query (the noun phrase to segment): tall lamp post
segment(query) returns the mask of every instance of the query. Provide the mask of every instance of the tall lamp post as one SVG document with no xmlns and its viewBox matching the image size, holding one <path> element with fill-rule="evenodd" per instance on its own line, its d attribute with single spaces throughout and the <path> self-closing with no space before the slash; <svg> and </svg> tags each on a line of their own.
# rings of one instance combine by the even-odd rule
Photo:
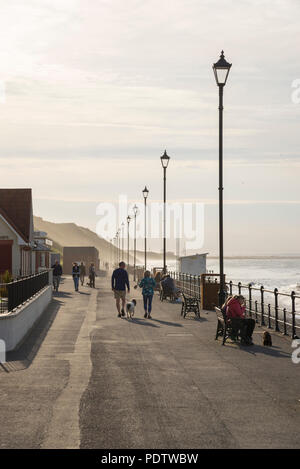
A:
<svg viewBox="0 0 300 469">
<path fill-rule="evenodd" d="M 143 191 L 144 203 L 144 269 L 147 270 L 147 216 L 146 212 L 147 206 L 147 199 L 149 192 L 149 191 L 145 185 L 144 191 L 143 189 L 142 193 Z"/>
<path fill-rule="evenodd" d="M 117 246 L 117 263 L 121 262 L 120 261 L 120 230 L 119 228 L 116 234 Z"/>
<path fill-rule="evenodd" d="M 121 244 L 122 248 L 121 249 L 121 261 L 124 261 L 124 226 L 125 226 L 124 222 L 122 222 L 121 227 L 121 241 L 122 239 Z"/>
<path fill-rule="evenodd" d="M 136 281 L 136 217 L 138 213 L 138 208 L 136 204 L 135 204 L 133 208 L 134 218 L 134 281 Z"/>
<path fill-rule="evenodd" d="M 223 50 L 222 50 L 219 61 L 213 64 L 213 69 L 217 85 L 219 88 L 219 189 L 218 187 L 219 193 L 219 252 L 220 274 L 219 306 L 221 307 L 225 300 L 226 295 L 224 277 L 224 264 L 223 241 L 223 90 L 227 80 L 230 69 L 232 64 L 228 63 L 225 59 Z"/>
<path fill-rule="evenodd" d="M 129 240 L 129 227 L 131 218 L 128 214 L 127 219 L 127 267 L 129 267 L 129 249 L 130 245 Z"/>
<path fill-rule="evenodd" d="M 164 275 L 167 271 L 166 258 L 166 172 L 169 162 L 170 158 L 167 154 L 166 149 L 164 153 L 160 158 L 163 169 L 163 198 L 164 202 L 163 209 L 163 271 Z"/>
</svg>

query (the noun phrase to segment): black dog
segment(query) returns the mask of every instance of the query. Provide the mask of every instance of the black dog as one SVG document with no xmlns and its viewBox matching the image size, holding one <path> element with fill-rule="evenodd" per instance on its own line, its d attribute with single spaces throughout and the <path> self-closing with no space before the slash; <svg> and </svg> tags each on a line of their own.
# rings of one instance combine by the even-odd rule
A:
<svg viewBox="0 0 300 469">
<path fill-rule="evenodd" d="M 272 340 L 271 336 L 269 332 L 265 331 L 263 335 L 263 345 L 266 346 L 272 346 Z"/>
</svg>

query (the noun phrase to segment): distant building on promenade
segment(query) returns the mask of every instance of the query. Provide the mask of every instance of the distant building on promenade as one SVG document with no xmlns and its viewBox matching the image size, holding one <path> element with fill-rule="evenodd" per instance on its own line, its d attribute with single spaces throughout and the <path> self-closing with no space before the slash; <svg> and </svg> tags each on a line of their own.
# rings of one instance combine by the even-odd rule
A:
<svg viewBox="0 0 300 469">
<path fill-rule="evenodd" d="M 87 247 L 81 246 L 83 247 L 63 247 L 63 272 L 66 274 L 72 274 L 72 264 L 76 261 L 79 265 L 82 261 L 87 268 L 92 263 L 94 263 L 96 271 L 99 270 L 99 251 L 94 247 Z"/>
<path fill-rule="evenodd" d="M 198 275 L 205 274 L 206 272 L 206 258 L 208 254 L 209 253 L 205 253 L 201 254 L 198 254 L 180 257 L 179 258 L 179 271 L 183 273 L 186 273 L 192 275 Z"/>
<path fill-rule="evenodd" d="M 34 235 L 32 205 L 32 194 L 31 189 L 0 189 L 0 276 L 7 270 L 15 277 L 21 277 L 35 273 L 34 242 Z"/>
<path fill-rule="evenodd" d="M 53 244 L 51 240 L 47 238 L 47 233 L 42 231 L 34 231 L 34 246 L 33 251 L 35 255 L 35 272 L 38 273 L 42 271 L 51 267 L 51 248 Z"/>
<path fill-rule="evenodd" d="M 61 257 L 60 253 L 52 252 L 50 254 L 50 265 L 53 266 L 57 260 L 60 264 L 61 262 Z"/>
</svg>

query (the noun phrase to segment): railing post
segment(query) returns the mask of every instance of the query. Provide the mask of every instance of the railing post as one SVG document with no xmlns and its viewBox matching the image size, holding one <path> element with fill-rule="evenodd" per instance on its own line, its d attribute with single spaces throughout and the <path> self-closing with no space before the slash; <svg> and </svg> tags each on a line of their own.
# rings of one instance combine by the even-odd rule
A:
<svg viewBox="0 0 300 469">
<path fill-rule="evenodd" d="M 252 287 L 250 282 L 248 285 L 249 304 L 249 307 L 250 317 L 252 317 Z"/>
<path fill-rule="evenodd" d="M 260 287 L 261 295 L 261 324 L 262 326 L 265 325 L 264 316 L 264 287 L 262 286 Z"/>
<path fill-rule="evenodd" d="M 268 328 L 271 328 L 271 305 L 269 302 L 268 307 Z"/>
<path fill-rule="evenodd" d="M 278 289 L 276 288 L 274 289 L 275 303 L 275 331 L 279 332 L 278 317 Z"/>
<path fill-rule="evenodd" d="M 232 283 L 231 279 L 229 283 L 230 289 L 230 296 L 232 296 Z"/>
<path fill-rule="evenodd" d="M 292 308 L 292 339 L 295 339 L 297 335 L 296 333 L 296 329 L 295 312 L 295 292 L 293 291 L 291 292 Z"/>
<path fill-rule="evenodd" d="M 238 282 L 238 292 L 240 296 L 241 294 L 241 282 Z"/>
<path fill-rule="evenodd" d="M 284 329 L 284 335 L 287 335 L 287 331 L 286 316 L 286 308 L 283 308 L 283 313 Z"/>
<path fill-rule="evenodd" d="M 255 300 L 255 309 L 256 323 L 258 319 L 258 302 L 259 301 Z"/>
</svg>

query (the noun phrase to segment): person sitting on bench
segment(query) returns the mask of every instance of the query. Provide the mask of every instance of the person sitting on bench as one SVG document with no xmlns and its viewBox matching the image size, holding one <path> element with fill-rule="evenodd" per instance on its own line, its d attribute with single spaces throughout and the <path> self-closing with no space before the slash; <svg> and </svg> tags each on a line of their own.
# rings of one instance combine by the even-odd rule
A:
<svg viewBox="0 0 300 469">
<path fill-rule="evenodd" d="M 255 320 L 251 318 L 245 318 L 245 298 L 241 295 L 236 295 L 226 301 L 226 314 L 227 318 L 231 321 L 234 330 L 240 330 L 241 342 L 242 345 L 253 345 L 252 339 L 252 335 L 255 327 Z"/>
<path fill-rule="evenodd" d="M 172 279 L 168 273 L 167 276 L 166 274 L 161 282 L 162 288 L 171 291 L 175 299 L 178 299 L 180 295 L 180 290 L 176 287 L 175 282 L 173 278 Z"/>
</svg>

